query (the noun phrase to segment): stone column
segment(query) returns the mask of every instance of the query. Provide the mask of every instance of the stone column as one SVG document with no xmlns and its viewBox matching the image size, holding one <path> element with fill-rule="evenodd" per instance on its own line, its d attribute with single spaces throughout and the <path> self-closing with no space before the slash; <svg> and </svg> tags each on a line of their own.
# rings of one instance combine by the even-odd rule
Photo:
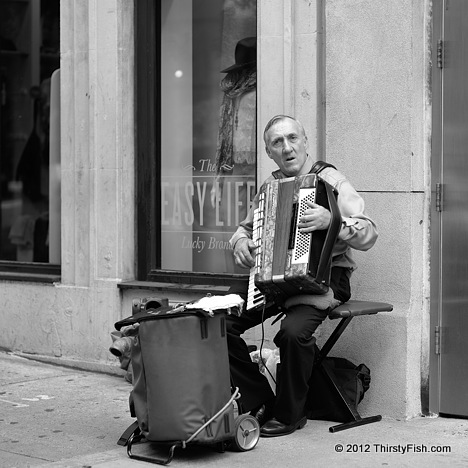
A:
<svg viewBox="0 0 468 468">
<path fill-rule="evenodd" d="M 134 84 L 133 2 L 124 0 L 66 0 L 61 3 L 61 56 L 62 140 L 61 146 L 62 168 L 62 284 L 90 287 L 94 281 L 114 283 L 121 279 L 133 279 L 134 268 Z"/>
</svg>

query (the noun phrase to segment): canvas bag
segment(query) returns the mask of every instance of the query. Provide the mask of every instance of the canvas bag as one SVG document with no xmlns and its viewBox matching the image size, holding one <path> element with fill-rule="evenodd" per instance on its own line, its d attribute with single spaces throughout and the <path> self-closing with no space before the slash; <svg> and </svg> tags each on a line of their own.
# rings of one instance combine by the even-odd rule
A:
<svg viewBox="0 0 468 468">
<path fill-rule="evenodd" d="M 225 326 L 226 310 L 217 310 L 211 313 L 201 309 L 175 309 L 163 306 L 157 309 L 146 310 L 114 324 L 117 330 L 125 326 L 139 323 L 139 329 L 132 348 L 133 386 L 131 397 L 131 408 L 135 415 L 141 432 L 147 440 L 157 442 L 184 441 L 191 437 L 231 399 L 231 390 Z M 196 436 L 192 441 L 200 443 L 213 443 L 232 438 L 234 429 L 234 418 L 233 411 L 226 411 Z"/>
</svg>

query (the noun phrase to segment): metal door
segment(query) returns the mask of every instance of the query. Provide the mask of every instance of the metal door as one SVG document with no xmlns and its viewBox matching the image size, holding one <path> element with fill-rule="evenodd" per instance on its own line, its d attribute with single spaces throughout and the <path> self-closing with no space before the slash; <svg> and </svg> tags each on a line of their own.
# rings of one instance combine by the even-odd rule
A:
<svg viewBox="0 0 468 468">
<path fill-rule="evenodd" d="M 433 237 L 437 233 L 432 254 L 432 274 L 438 283 L 434 289 L 435 306 L 432 312 L 434 331 L 431 371 L 431 392 L 435 390 L 436 401 L 432 398 L 431 410 L 443 414 L 468 417 L 468 77 L 468 0 L 445 0 L 433 4 L 441 7 L 439 19 L 435 16 L 436 52 L 433 62 L 434 70 L 434 113 L 440 113 L 434 117 L 434 133 L 433 158 L 440 159 L 433 167 L 433 177 L 435 184 L 435 204 Z"/>
</svg>

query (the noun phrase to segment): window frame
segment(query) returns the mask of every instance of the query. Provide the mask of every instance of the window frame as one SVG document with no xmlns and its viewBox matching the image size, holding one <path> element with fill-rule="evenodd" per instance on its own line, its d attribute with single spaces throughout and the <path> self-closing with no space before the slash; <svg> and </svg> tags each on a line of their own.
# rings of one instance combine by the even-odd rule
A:
<svg viewBox="0 0 468 468">
<path fill-rule="evenodd" d="M 161 269 L 161 247 L 160 243 L 161 217 L 160 199 L 157 194 L 161 192 L 161 101 L 158 89 L 161 72 L 161 29 L 160 4 L 151 0 L 135 0 L 135 23 L 136 91 L 136 173 L 135 177 L 136 191 L 136 217 L 137 221 L 136 246 L 136 276 L 138 281 L 165 283 L 231 286 L 235 284 L 245 284 L 248 279 L 248 273 L 240 274 L 193 272 Z"/>
<path fill-rule="evenodd" d="M 50 283 L 59 282 L 61 279 L 61 265 L 53 263 L 31 262 L 26 262 L 11 260 L 0 260 L 0 281 L 18 281 L 37 282 Z M 53 56 L 52 53 L 49 58 Z M 21 54 L 23 52 L 17 52 Z"/>
<path fill-rule="evenodd" d="M 160 97 L 157 91 L 157 78 L 160 74 L 160 58 L 158 2 L 150 0 L 135 0 L 135 52 L 136 140 L 136 172 L 135 176 L 136 192 L 136 220 L 137 224 L 136 243 L 136 257 L 137 261 L 136 274 L 138 280 L 150 280 L 149 275 L 152 269 L 157 268 L 157 260 L 160 256 L 160 247 L 157 241 L 157 233 L 160 229 L 160 208 L 155 204 L 160 176 L 160 166 L 157 156 L 157 143 L 160 138 Z"/>
</svg>

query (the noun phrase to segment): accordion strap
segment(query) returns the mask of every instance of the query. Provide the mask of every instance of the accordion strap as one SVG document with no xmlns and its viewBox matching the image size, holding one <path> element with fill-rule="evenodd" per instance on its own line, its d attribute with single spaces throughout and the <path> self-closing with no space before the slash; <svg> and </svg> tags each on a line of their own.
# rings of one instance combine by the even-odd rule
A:
<svg viewBox="0 0 468 468">
<path fill-rule="evenodd" d="M 319 160 L 315 162 L 310 171 L 310 173 L 313 173 L 318 174 L 324 169 L 328 167 L 330 167 L 336 170 L 336 167 L 331 164 L 324 161 Z"/>
</svg>

